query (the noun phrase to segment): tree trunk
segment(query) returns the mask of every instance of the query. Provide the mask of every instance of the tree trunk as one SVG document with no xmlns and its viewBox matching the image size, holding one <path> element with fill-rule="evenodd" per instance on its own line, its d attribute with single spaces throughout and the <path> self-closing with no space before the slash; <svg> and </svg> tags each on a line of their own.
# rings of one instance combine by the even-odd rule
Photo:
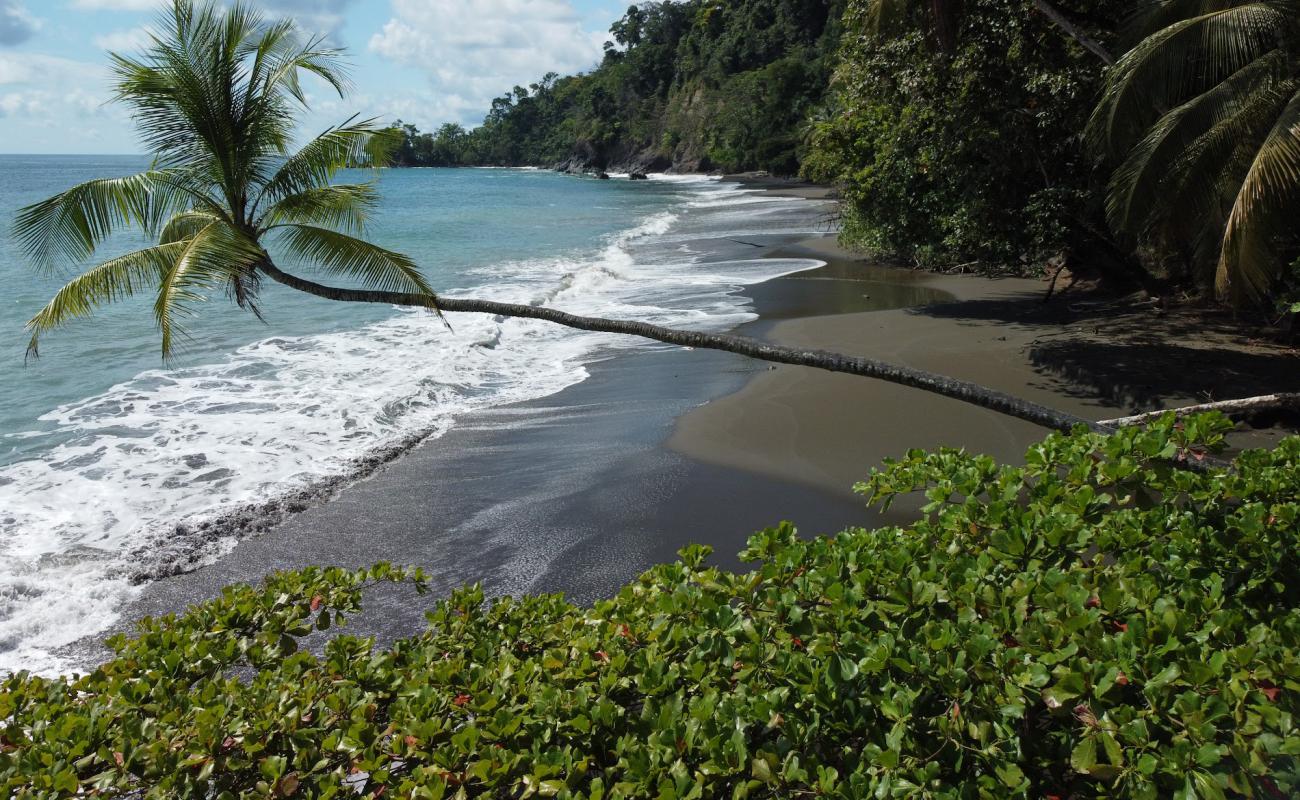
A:
<svg viewBox="0 0 1300 800">
<path fill-rule="evenodd" d="M 1217 411 L 1227 414 L 1236 413 L 1256 413 L 1275 410 L 1300 408 L 1300 393 L 1281 393 L 1255 397 L 1209 403 L 1159 411 L 1103 421 L 1099 424 L 1110 427 L 1127 427 L 1141 425 L 1158 419 L 1172 410 L 1178 418 L 1198 413 Z"/>
<path fill-rule="evenodd" d="M 788 364 L 877 379 L 934 393 L 988 409 L 1051 429 L 1067 432 L 1080 425 L 1095 431 L 1108 431 L 1108 427 L 973 383 L 879 361 L 818 350 L 803 350 L 780 346 L 745 337 L 680 330 L 639 322 L 580 316 L 545 307 L 460 298 L 433 297 L 416 294 L 339 288 L 323 285 L 286 273 L 268 263 L 260 268 L 267 276 L 293 289 L 334 301 L 376 303 L 429 309 L 438 312 L 477 313 L 542 320 L 581 330 L 631 335 L 679 346 L 726 351 L 769 362 Z"/>
</svg>

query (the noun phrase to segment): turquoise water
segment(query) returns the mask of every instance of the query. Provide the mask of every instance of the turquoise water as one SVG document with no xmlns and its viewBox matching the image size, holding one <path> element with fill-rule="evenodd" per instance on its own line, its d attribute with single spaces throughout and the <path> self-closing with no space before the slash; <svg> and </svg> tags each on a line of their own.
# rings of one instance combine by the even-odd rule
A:
<svg viewBox="0 0 1300 800">
<path fill-rule="evenodd" d="M 670 206 L 678 193 L 675 184 L 639 185 L 574 179 L 539 170 L 387 170 L 378 176 L 382 199 L 368 238 L 414 257 L 439 290 L 477 287 L 491 282 L 491 273 L 475 267 L 566 255 L 581 257 L 594 243 Z M 44 340 L 41 360 L 23 363 L 27 339 L 22 326 L 74 271 L 70 266 L 46 277 L 29 268 L 11 235 L 0 239 L 0 358 L 0 435 L 53 429 L 37 417 L 56 406 L 83 398 L 162 364 L 148 299 L 137 299 L 104 309 L 92 320 L 76 323 Z M 270 285 L 265 289 L 265 325 L 217 296 L 187 328 L 192 337 L 172 366 L 198 365 L 273 334 L 295 336 L 351 329 L 392 316 L 391 309 L 327 303 Z M 88 179 L 132 174 L 148 167 L 147 159 L 109 156 L 77 157 L 0 156 L 0 217 L 6 233 L 17 209 Z M 0 439 L 0 466 L 51 446 L 49 438 Z M 124 235 L 104 249 L 105 258 L 146 243 L 141 237 Z M 373 172 L 342 175 L 340 182 L 374 180 Z"/>
<path fill-rule="evenodd" d="M 58 648 L 111 626 L 118 609 L 138 591 L 131 579 L 145 569 L 189 568 L 234 546 L 234 537 L 206 540 L 195 533 L 207 520 L 356 473 L 358 459 L 416 436 L 439 436 L 467 412 L 550 395 L 587 377 L 586 365 L 647 342 L 578 332 L 539 322 L 458 314 L 451 331 L 429 313 L 389 307 L 331 303 L 268 284 L 261 297 L 265 323 L 235 308 L 222 296 L 212 297 L 189 323 L 190 340 L 174 363 L 162 365 L 148 298 L 135 298 L 47 337 L 39 360 L 24 363 L 24 323 L 72 272 L 44 276 L 31 270 L 9 236 L 0 242 L 0 622 L 0 669 L 65 670 Z M 711 178 L 659 176 L 647 182 L 599 181 L 528 170 L 433 170 L 367 172 L 343 178 L 377 179 L 382 199 L 369 238 L 414 257 L 441 293 L 556 306 L 569 311 L 703 329 L 725 330 L 754 316 L 738 289 L 747 284 L 817 265 L 807 260 L 754 259 L 752 247 L 732 261 L 715 244 L 730 237 L 817 232 L 816 214 L 800 201 L 767 197 Z M 135 158 L 0 156 L 0 217 L 9 222 L 17 209 L 88 178 L 134 173 L 147 163 Z M 127 234 L 105 246 L 104 257 L 144 243 Z"/>
</svg>

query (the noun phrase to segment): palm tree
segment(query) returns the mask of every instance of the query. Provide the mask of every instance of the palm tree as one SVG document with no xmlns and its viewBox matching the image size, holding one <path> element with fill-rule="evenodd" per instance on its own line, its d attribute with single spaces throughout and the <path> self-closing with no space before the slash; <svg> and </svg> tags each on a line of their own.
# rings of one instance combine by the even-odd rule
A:
<svg viewBox="0 0 1300 800">
<path fill-rule="evenodd" d="M 1166 250 L 1181 249 L 1205 285 L 1213 282 L 1219 296 L 1239 306 L 1266 299 L 1298 243 L 1296 221 L 1300 208 L 1300 2 L 1293 0 L 1166 0 L 1149 4 L 1131 21 L 1130 36 L 1135 43 L 1108 77 L 1105 94 L 1090 123 L 1089 137 L 1099 151 L 1120 161 L 1110 183 L 1107 210 L 1112 227 L 1135 240 L 1151 241 Z"/>
<path fill-rule="evenodd" d="M 1090 422 L 977 385 L 909 368 L 827 352 L 796 350 L 742 337 L 677 330 L 636 322 L 577 316 L 549 308 L 437 296 L 410 258 L 360 239 L 377 194 L 372 184 L 333 184 L 332 179 L 343 168 L 382 166 L 399 141 L 390 130 L 372 120 L 352 120 L 325 132 L 294 153 L 289 148 L 297 107 L 307 105 L 299 80 L 302 72 L 317 75 L 343 95 L 347 85 L 337 52 L 318 39 L 301 41 L 289 22 L 271 22 L 239 2 L 225 12 L 209 1 L 175 0 L 141 58 L 112 55 L 118 100 L 133 110 L 143 141 L 156 157 L 152 169 L 132 177 L 88 181 L 20 212 L 15 233 L 37 266 L 88 259 L 111 232 L 133 226 L 145 230 L 158 244 L 96 265 L 67 283 L 29 323 L 32 356 L 44 334 L 109 302 L 147 292 L 154 293 L 153 312 L 161 332 L 164 357 L 170 354 L 195 301 L 222 289 L 238 304 L 258 313 L 258 289 L 265 278 L 325 299 L 423 308 L 435 313 L 472 312 L 545 320 L 578 329 L 634 335 L 676 345 L 728 351 L 759 359 L 877 378 L 930 391 L 1063 431 Z M 350 282 L 359 288 L 326 285 L 280 269 L 269 253 L 271 243 L 297 262 Z"/>
</svg>

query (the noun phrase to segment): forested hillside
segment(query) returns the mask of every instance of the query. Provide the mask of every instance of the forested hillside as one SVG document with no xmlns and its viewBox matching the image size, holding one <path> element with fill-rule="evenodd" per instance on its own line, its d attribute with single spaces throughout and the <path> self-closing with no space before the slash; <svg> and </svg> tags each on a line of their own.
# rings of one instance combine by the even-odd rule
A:
<svg viewBox="0 0 1300 800">
<path fill-rule="evenodd" d="M 804 154 L 810 120 L 822 107 L 837 57 L 843 0 L 691 0 L 687 2 L 651 2 L 634 6 L 613 26 L 603 62 L 590 73 L 566 77 L 550 74 L 528 87 L 518 87 L 494 101 L 483 125 L 469 133 L 458 126 L 444 126 L 432 135 L 407 127 L 400 162 L 413 165 L 445 166 L 463 164 L 560 166 L 576 170 L 634 169 L 733 170 L 762 169 L 784 174 L 797 173 Z"/>
<path fill-rule="evenodd" d="M 410 165 L 537 165 L 579 172 L 610 170 L 768 171 L 837 185 L 843 192 L 844 239 L 862 250 L 930 268 L 1040 273 L 1047 262 L 1067 265 L 1164 294 L 1183 290 L 1277 313 L 1300 311 L 1300 224 L 1300 0 L 1189 0 L 1141 4 L 1120 0 L 694 0 L 634 5 L 613 27 L 603 62 L 588 75 L 544 77 L 495 100 L 484 124 L 471 132 L 452 124 L 426 135 L 407 125 L 399 162 Z"/>
</svg>

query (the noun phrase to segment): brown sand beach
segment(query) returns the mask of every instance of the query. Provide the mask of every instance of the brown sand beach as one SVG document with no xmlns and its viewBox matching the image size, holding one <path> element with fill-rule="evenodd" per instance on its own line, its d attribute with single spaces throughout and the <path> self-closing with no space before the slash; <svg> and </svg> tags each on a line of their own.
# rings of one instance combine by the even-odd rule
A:
<svg viewBox="0 0 1300 800">
<path fill-rule="evenodd" d="M 433 594 L 418 603 L 406 594 L 376 597 L 351 629 L 385 638 L 418 629 L 433 598 L 465 583 L 481 583 L 490 595 L 561 591 L 580 603 L 611 595 L 625 582 L 690 542 L 713 545 L 719 565 L 739 569 L 738 553 L 751 532 L 789 518 L 806 534 L 832 534 L 847 527 L 888 521 L 865 507 L 850 488 L 883 459 L 916 447 L 957 446 L 1013 460 L 1045 433 L 1034 426 L 916 390 L 795 367 L 773 367 L 725 353 L 653 346 L 591 365 L 591 378 L 548 398 L 468 415 L 448 435 L 432 440 L 238 546 L 209 566 L 149 584 L 122 621 L 181 609 L 236 581 L 255 581 L 271 570 L 319 564 L 362 566 L 383 560 L 422 566 L 432 574 Z M 1090 418 L 1190 402 L 1300 388 L 1296 355 L 1282 347 L 1245 341 L 1203 315 L 1156 315 L 1149 309 L 1103 309 L 1070 295 L 1043 306 L 1044 282 L 927 274 L 876 266 L 840 249 L 831 235 L 721 244 L 740 253 L 758 245 L 773 257 L 814 257 L 828 265 L 745 289 L 760 317 L 737 332 L 790 344 L 864 354 L 964 378 Z M 824 189 L 779 185 L 774 190 L 821 199 Z M 1254 439 L 1264 443 L 1280 434 L 1264 429 Z"/>
<path fill-rule="evenodd" d="M 840 314 L 809 314 L 775 323 L 765 335 L 780 344 L 860 355 L 972 381 L 1086 418 L 1099 420 L 1139 412 L 1300 388 L 1300 360 L 1293 349 L 1252 339 L 1231 319 L 1202 311 L 1164 312 L 1119 298 L 1067 295 L 1044 304 L 1047 281 L 923 273 L 875 266 L 827 237 L 798 243 L 773 253 L 782 256 L 808 255 L 828 262 L 826 268 L 777 280 L 759 291 L 784 291 L 802 281 L 851 280 L 914 284 L 952 299 L 897 309 Z M 784 364 L 755 376 L 741 391 L 708 404 L 679 420 L 669 446 L 694 458 L 832 490 L 847 491 L 870 467 L 913 448 L 959 447 L 1013 461 L 1045 433 L 1034 425 L 917 390 Z M 1242 432 L 1236 443 L 1242 446 L 1267 446 L 1286 430 L 1267 426 Z"/>
</svg>

